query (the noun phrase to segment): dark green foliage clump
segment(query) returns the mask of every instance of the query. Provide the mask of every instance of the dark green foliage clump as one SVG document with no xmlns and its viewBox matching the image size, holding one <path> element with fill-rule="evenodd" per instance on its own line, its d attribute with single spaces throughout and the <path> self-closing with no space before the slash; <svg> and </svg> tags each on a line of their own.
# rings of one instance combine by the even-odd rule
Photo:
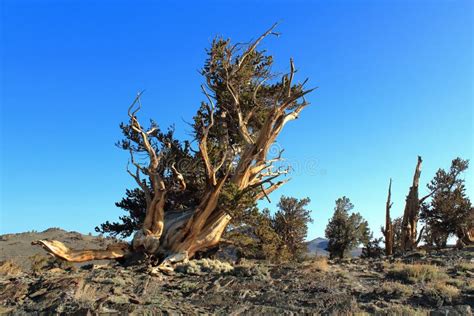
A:
<svg viewBox="0 0 474 316">
<path fill-rule="evenodd" d="M 126 189 L 126 195 L 120 202 L 116 202 L 115 205 L 128 213 L 128 215 L 120 216 L 119 219 L 121 222 L 112 222 L 107 221 L 99 226 L 95 228 L 96 232 L 105 233 L 115 237 L 119 235 L 120 237 L 125 238 L 131 236 L 133 232 L 139 229 L 144 220 L 146 212 L 146 205 L 144 193 L 141 189 L 136 188 L 132 190 Z"/>
<path fill-rule="evenodd" d="M 242 258 L 267 260 L 272 261 L 276 261 L 280 259 L 285 259 L 285 255 L 282 251 L 282 241 L 271 226 L 271 217 L 268 210 L 260 211 L 255 207 L 244 211 L 240 218 L 235 218 L 228 228 L 224 235 L 225 239 L 230 241 L 235 248 L 237 252 L 238 257 Z"/>
<path fill-rule="evenodd" d="M 434 245 L 438 247 L 445 247 L 449 237 L 455 235 L 459 236 L 461 231 L 471 228 L 474 220 L 473 214 L 474 210 L 469 199 L 466 195 L 465 180 L 460 178 L 461 174 L 467 170 L 470 162 L 457 157 L 452 162 L 449 170 L 438 169 L 435 176 L 427 186 L 429 190 L 433 193 L 431 201 L 422 205 L 421 216 L 422 221 L 426 223 L 425 240 L 428 245 Z"/>
<path fill-rule="evenodd" d="M 202 180 L 203 169 L 201 160 L 191 149 L 190 142 L 180 142 L 174 138 L 174 129 L 170 128 L 166 132 L 162 132 L 156 123 L 151 120 L 150 129 L 154 131 L 150 135 L 153 147 L 158 149 L 162 156 L 163 165 L 159 171 L 161 176 L 164 180 L 168 187 L 176 186 L 175 179 L 169 171 L 171 164 L 175 164 L 182 174 L 186 179 L 187 189 L 183 191 L 177 190 L 169 190 L 167 196 L 165 209 L 175 211 L 181 211 L 190 209 L 199 203 L 203 189 Z M 153 189 L 150 181 L 143 178 L 141 184 L 141 188 L 127 189 L 125 197 L 119 202 L 114 204 L 129 214 L 119 218 L 120 222 L 106 222 L 95 228 L 97 232 L 109 234 L 112 236 L 119 236 L 126 238 L 141 227 L 146 213 L 146 198 L 143 188 L 147 188 L 153 195 Z M 145 150 L 137 132 L 132 129 L 130 125 L 122 123 L 120 127 L 125 138 L 116 144 L 118 147 L 131 153 L 144 154 Z"/>
<path fill-rule="evenodd" d="M 296 260 L 301 258 L 306 254 L 307 248 L 305 241 L 308 229 L 308 223 L 314 222 L 313 221 L 310 216 L 311 211 L 306 208 L 310 201 L 309 197 L 299 200 L 295 198 L 282 196 L 278 205 L 279 210 L 275 214 L 272 219 L 272 226 L 275 231 L 280 237 L 287 250 L 293 259 Z"/>
<path fill-rule="evenodd" d="M 382 243 L 383 238 L 373 238 L 371 233 L 371 235 L 368 241 L 364 245 L 361 255 L 362 258 L 377 258 L 381 257 L 383 253 L 383 249 L 380 246 L 381 241 Z"/>
<path fill-rule="evenodd" d="M 370 238 L 370 234 L 367 221 L 358 213 L 348 214 L 355 207 L 346 196 L 345 196 L 336 200 L 335 212 L 333 216 L 326 227 L 325 234 L 329 240 L 327 249 L 330 254 L 330 258 L 342 258 L 349 255 L 350 250 L 362 243 L 367 244 Z"/>
<path fill-rule="evenodd" d="M 306 251 L 306 246 L 304 241 L 306 237 L 308 228 L 307 224 L 313 220 L 310 217 L 310 211 L 305 208 L 310 201 L 308 198 L 299 200 L 295 198 L 282 196 L 278 205 L 278 209 L 273 217 L 268 209 L 260 211 L 255 207 L 246 209 L 235 217 L 226 234 L 225 238 L 230 240 L 237 247 L 240 257 L 251 259 L 262 259 L 272 261 L 282 261 L 297 260 L 302 258 Z"/>
<path fill-rule="evenodd" d="M 400 252 L 401 248 L 402 230 L 402 224 L 403 218 L 401 217 L 397 217 L 399 218 L 395 218 L 392 222 L 392 227 L 394 236 L 393 241 L 393 249 L 394 253 Z"/>
</svg>

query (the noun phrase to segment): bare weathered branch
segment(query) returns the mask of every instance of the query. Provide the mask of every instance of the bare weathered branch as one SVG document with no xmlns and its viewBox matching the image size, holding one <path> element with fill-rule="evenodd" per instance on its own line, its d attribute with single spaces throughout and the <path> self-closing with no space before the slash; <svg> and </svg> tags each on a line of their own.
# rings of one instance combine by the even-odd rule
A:
<svg viewBox="0 0 474 316">
<path fill-rule="evenodd" d="M 262 197 L 267 196 L 280 187 L 290 180 L 291 179 L 284 179 L 286 180 L 282 180 L 276 183 L 271 185 L 269 188 L 265 189 L 260 193 L 256 195 L 256 199 L 258 200 L 264 198 Z"/>
<path fill-rule="evenodd" d="M 214 110 L 215 108 L 211 98 L 203 86 L 201 86 L 203 91 L 208 98 L 210 105 L 206 105 L 207 110 L 208 112 L 209 122 L 207 125 L 203 120 L 202 125 L 202 135 L 199 141 L 199 147 L 201 156 L 205 165 L 206 172 L 209 182 L 214 186 L 217 184 L 216 177 L 212 163 L 209 157 L 207 143 L 208 135 L 210 130 L 214 124 Z"/>
<path fill-rule="evenodd" d="M 279 34 L 274 32 L 273 30 L 275 29 L 278 24 L 279 23 L 275 23 L 274 25 L 263 34 L 255 41 L 249 47 L 239 60 L 238 64 L 238 68 L 240 68 L 247 57 L 253 52 L 263 39 L 269 35 L 273 35 L 278 36 Z"/>
<path fill-rule="evenodd" d="M 291 96 L 291 92 L 293 77 L 294 77 L 295 69 L 294 63 L 292 58 L 290 58 L 290 74 L 288 82 L 288 88 L 287 97 L 289 98 Z"/>
<path fill-rule="evenodd" d="M 177 180 L 178 180 L 179 184 L 179 189 L 180 191 L 184 191 L 185 190 L 187 185 L 186 184 L 185 180 L 182 174 L 176 169 L 175 164 L 176 163 L 172 163 L 171 168 L 172 171 Z"/>
</svg>

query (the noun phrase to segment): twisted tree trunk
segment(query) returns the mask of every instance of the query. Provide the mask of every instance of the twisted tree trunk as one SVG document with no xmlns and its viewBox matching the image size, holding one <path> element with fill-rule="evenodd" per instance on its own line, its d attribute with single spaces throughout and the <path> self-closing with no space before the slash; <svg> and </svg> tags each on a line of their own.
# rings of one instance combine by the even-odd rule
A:
<svg viewBox="0 0 474 316">
<path fill-rule="evenodd" d="M 433 195 L 434 191 L 419 199 L 418 187 L 419 189 L 419 180 L 421 173 L 422 158 L 418 156 L 417 166 L 414 173 L 413 182 L 406 199 L 406 203 L 402 222 L 401 241 L 401 251 L 408 251 L 416 249 L 423 236 L 424 226 L 417 237 L 417 226 L 421 205 L 426 199 Z"/>
<path fill-rule="evenodd" d="M 462 248 L 468 245 L 474 245 L 474 227 L 469 227 L 471 228 L 460 228 L 457 234 L 458 239 L 457 242 L 457 246 L 458 248 Z M 474 222 L 469 224 L 474 225 Z"/>
</svg>

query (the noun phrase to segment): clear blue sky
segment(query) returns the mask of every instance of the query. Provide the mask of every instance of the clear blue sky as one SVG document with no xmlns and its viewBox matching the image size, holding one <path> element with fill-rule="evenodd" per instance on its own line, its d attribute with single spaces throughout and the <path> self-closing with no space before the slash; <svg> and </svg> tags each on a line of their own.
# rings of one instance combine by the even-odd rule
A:
<svg viewBox="0 0 474 316">
<path fill-rule="evenodd" d="M 198 72 L 205 58 L 205 51 L 214 36 L 221 35 L 243 43 L 257 36 L 276 21 L 280 21 L 281 38 L 271 38 L 262 45 L 276 58 L 275 70 L 287 71 L 289 57 L 294 57 L 299 79 L 310 78 L 310 85 L 321 87 L 309 97 L 312 105 L 303 112 L 300 119 L 287 125 L 279 140 L 289 161 L 296 165 L 292 181 L 272 196 L 275 203 L 281 194 L 302 198 L 310 196 L 314 220 L 308 238 L 324 236 L 324 228 L 332 214 L 335 200 L 342 195 L 348 196 L 378 234 L 383 220 L 388 179 L 393 178 L 393 216 L 401 215 L 418 154 L 424 158 L 421 194 L 425 192 L 425 185 L 439 167 L 447 168 L 454 157 L 473 158 L 473 1 L 465 1 L 217 1 L 192 3 L 157 1 L 37 1 L 3 0 L 1 6 L 1 218 L 0 233 L 41 230 L 54 226 L 86 233 L 102 222 L 115 219 L 123 213 L 113 205 L 133 183 L 125 171 L 128 155 L 113 145 L 121 136 L 118 124 L 126 118 L 127 107 L 138 90 L 146 89 L 142 119 L 154 118 L 163 128 L 175 122 L 178 135 L 185 137 L 189 129 L 183 121 L 191 118 L 203 97 L 199 88 L 202 80 Z M 474 182 L 471 169 L 466 176 L 469 195 L 473 197 Z"/>
</svg>

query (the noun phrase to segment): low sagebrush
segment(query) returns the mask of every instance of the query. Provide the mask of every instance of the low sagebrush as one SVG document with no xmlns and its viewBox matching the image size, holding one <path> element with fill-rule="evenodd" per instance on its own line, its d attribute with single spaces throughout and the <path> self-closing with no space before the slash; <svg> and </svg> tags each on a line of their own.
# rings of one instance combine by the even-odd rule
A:
<svg viewBox="0 0 474 316">
<path fill-rule="evenodd" d="M 425 286 L 423 290 L 424 296 L 432 303 L 439 305 L 446 303 L 450 303 L 460 295 L 460 290 L 453 286 L 447 284 L 443 282 L 437 282 L 433 283 L 430 283 Z"/>
<path fill-rule="evenodd" d="M 390 278 L 400 280 L 406 282 L 412 283 L 425 282 L 431 281 L 444 280 L 448 278 L 448 276 L 443 269 L 437 266 L 426 264 L 411 264 L 395 263 L 388 269 L 387 276 Z"/>
<path fill-rule="evenodd" d="M 396 282 L 386 281 L 388 282 L 385 282 L 379 287 L 375 290 L 376 293 L 393 298 L 405 298 L 409 297 L 413 294 L 413 290 L 412 287 L 407 285 Z"/>
<path fill-rule="evenodd" d="M 13 276 L 22 273 L 22 269 L 12 261 L 11 260 L 7 260 L 5 261 L 1 261 L 0 264 L 0 275 L 5 276 Z"/>
</svg>

